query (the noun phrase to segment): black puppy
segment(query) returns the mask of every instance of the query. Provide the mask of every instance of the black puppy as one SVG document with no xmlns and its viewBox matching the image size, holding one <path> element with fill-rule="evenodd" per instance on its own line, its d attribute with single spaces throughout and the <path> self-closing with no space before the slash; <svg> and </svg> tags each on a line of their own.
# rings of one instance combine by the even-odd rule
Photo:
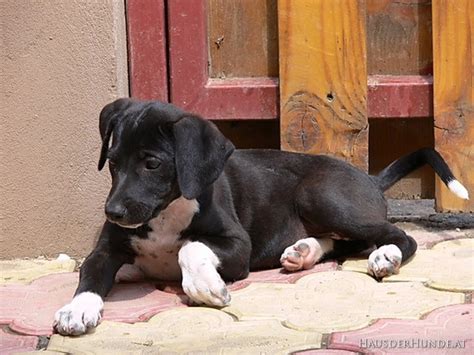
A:
<svg viewBox="0 0 474 355">
<path fill-rule="evenodd" d="M 120 99 L 104 107 L 100 116 L 100 130 L 103 143 L 99 165 L 100 171 L 108 158 L 113 184 L 105 206 L 107 219 L 96 247 L 81 267 L 79 284 L 73 300 L 55 314 L 55 329 L 62 334 L 80 334 L 99 323 L 103 300 L 111 288 L 118 270 L 125 264 L 132 264 L 146 276 L 166 280 L 182 280 L 183 289 L 190 299 L 198 304 L 224 306 L 230 301 L 225 282 L 246 278 L 250 270 L 280 267 L 293 271 L 311 267 L 323 258 L 349 255 L 374 246 L 378 248 L 369 255 L 368 269 L 377 279 L 397 272 L 400 264 L 415 253 L 417 242 L 387 221 L 387 208 L 383 192 L 408 173 L 425 164 L 430 164 L 451 190 L 461 198 L 468 199 L 468 192 L 454 177 L 441 156 L 432 149 L 422 149 L 396 161 L 376 176 L 370 176 L 345 162 L 326 156 L 314 156 L 271 150 L 236 150 L 212 123 L 168 104 Z"/>
</svg>

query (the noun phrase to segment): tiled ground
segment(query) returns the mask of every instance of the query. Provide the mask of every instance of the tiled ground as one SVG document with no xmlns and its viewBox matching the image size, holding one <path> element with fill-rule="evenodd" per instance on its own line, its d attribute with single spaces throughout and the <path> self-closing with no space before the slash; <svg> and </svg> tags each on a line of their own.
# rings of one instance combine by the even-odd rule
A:
<svg viewBox="0 0 474 355">
<path fill-rule="evenodd" d="M 95 331 L 80 337 L 64 337 L 52 334 L 51 324 L 54 312 L 72 297 L 78 278 L 74 262 L 63 257 L 56 261 L 36 260 L 0 261 L 0 354 L 33 351 L 46 348 L 48 353 L 184 353 L 269 353 L 328 354 L 383 353 L 474 354 L 474 305 L 471 300 L 474 289 L 474 230 L 431 231 L 412 225 L 402 224 L 419 243 L 419 250 L 412 260 L 403 266 L 400 273 L 379 283 L 366 274 L 365 260 L 349 260 L 340 265 L 334 262 L 327 262 L 305 272 L 290 274 L 275 270 L 252 273 L 250 277 L 231 286 L 232 304 L 220 310 L 203 307 L 188 307 L 178 285 L 148 282 L 116 285 L 105 304 L 103 321 Z"/>
</svg>

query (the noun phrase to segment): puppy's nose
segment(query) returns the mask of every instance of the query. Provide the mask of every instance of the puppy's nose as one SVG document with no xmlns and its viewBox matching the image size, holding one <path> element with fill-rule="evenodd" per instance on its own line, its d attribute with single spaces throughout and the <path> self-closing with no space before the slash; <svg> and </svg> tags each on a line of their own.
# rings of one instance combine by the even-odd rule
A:
<svg viewBox="0 0 474 355">
<path fill-rule="evenodd" d="M 119 204 L 107 204 L 105 208 L 105 212 L 107 216 L 110 220 L 117 221 L 119 221 L 123 219 L 125 215 L 126 210 L 125 207 L 124 207 Z"/>
</svg>

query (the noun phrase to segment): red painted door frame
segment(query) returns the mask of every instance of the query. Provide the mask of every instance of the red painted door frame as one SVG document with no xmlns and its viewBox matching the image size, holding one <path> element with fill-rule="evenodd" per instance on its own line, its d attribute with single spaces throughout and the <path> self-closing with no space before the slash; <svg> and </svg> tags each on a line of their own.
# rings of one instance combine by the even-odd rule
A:
<svg viewBox="0 0 474 355">
<path fill-rule="evenodd" d="M 126 0 L 126 8 L 128 39 L 130 92 L 132 97 L 145 100 L 159 100 L 167 102 L 169 100 L 167 58 L 167 53 L 165 0 Z"/>
<path fill-rule="evenodd" d="M 171 101 L 187 110 L 197 113 L 207 118 L 216 119 L 274 119 L 278 117 L 278 79 L 269 77 L 259 78 L 215 79 L 209 78 L 208 61 L 207 0 L 174 0 L 168 2 L 170 67 Z"/>
<path fill-rule="evenodd" d="M 433 116 L 433 78 L 430 74 L 425 76 L 419 75 L 371 75 L 368 79 L 368 100 L 367 98 L 368 117 L 373 118 L 427 118 Z"/>
</svg>

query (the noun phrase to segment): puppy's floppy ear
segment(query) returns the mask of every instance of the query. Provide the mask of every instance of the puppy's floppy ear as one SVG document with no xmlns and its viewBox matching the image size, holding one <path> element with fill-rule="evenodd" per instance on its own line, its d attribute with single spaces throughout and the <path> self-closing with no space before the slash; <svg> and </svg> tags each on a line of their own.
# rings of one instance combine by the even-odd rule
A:
<svg viewBox="0 0 474 355">
<path fill-rule="evenodd" d="M 100 114 L 99 126 L 102 143 L 101 152 L 98 167 L 99 172 L 103 168 L 107 159 L 107 155 L 108 151 L 110 138 L 118 119 L 121 115 L 122 111 L 126 108 L 131 104 L 131 100 L 127 98 L 123 98 L 115 101 L 106 105 L 102 110 Z"/>
<path fill-rule="evenodd" d="M 194 116 L 190 116 L 182 118 L 173 125 L 173 132 L 175 139 L 175 160 L 179 186 L 182 194 L 187 199 L 192 199 L 196 198 L 211 184 L 218 178 L 222 171 L 227 160 L 235 148 L 231 142 L 220 132 L 214 124 L 201 118 Z"/>
</svg>

